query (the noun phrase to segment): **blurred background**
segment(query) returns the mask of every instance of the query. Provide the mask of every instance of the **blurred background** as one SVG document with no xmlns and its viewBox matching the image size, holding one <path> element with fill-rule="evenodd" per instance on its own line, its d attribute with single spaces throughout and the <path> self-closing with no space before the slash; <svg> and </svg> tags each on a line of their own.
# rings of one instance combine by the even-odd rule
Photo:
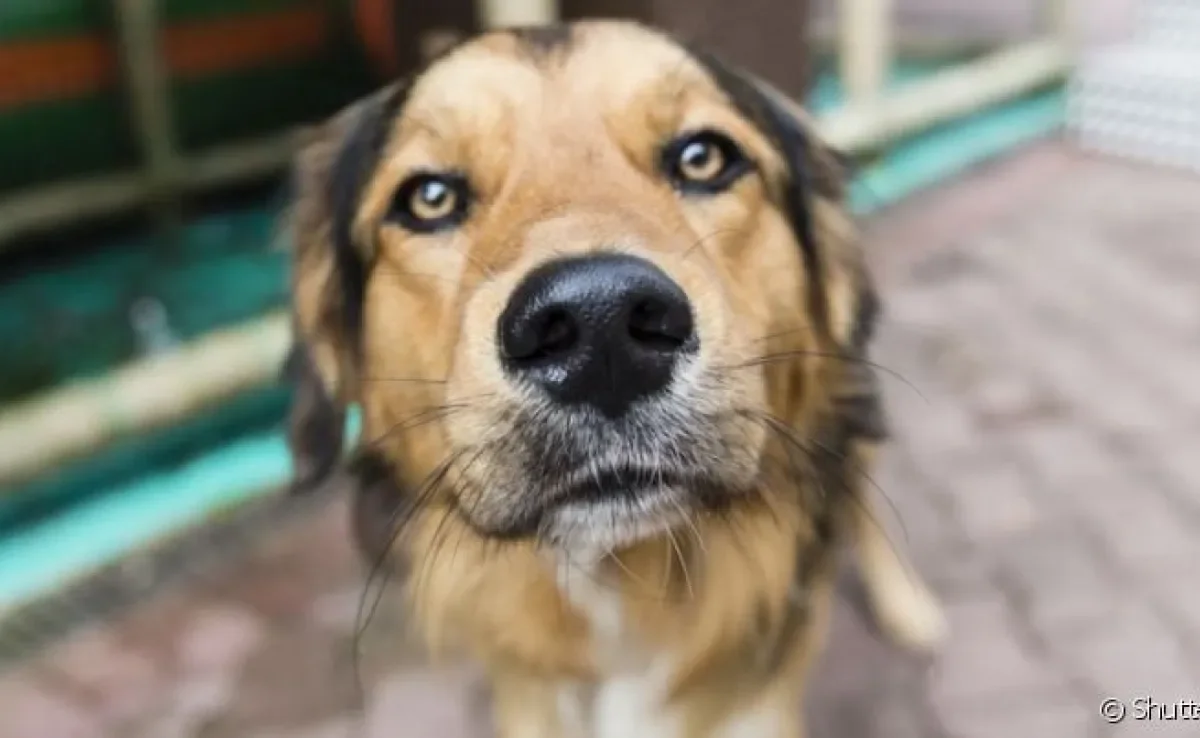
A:
<svg viewBox="0 0 1200 738">
<path fill-rule="evenodd" d="M 919 661 L 882 644 L 857 610 L 849 583 L 806 703 L 815 738 L 1061 738 L 1138 735 L 1200 736 L 1200 720 L 1135 720 L 1133 700 L 1200 700 L 1200 590 L 1191 582 L 1200 559 L 1200 434 L 1200 0 L 440 0 L 2 0 L 0 21 L 0 738 L 346 738 L 353 736 L 485 738 L 487 697 L 470 667 L 430 667 L 403 641 L 386 595 L 364 629 L 360 615 L 376 598 L 349 543 L 343 498 L 333 489 L 295 500 L 280 493 L 291 474 L 283 442 L 286 258 L 276 233 L 284 172 L 300 126 L 318 121 L 466 34 L 490 26 L 599 15 L 638 18 L 704 43 L 810 103 L 825 136 L 856 160 L 852 197 L 889 310 L 877 349 L 897 437 L 877 477 L 890 528 L 946 603 L 953 635 L 937 658 Z M 1105 697 L 1132 705 L 1124 721 L 1100 713 Z"/>
</svg>

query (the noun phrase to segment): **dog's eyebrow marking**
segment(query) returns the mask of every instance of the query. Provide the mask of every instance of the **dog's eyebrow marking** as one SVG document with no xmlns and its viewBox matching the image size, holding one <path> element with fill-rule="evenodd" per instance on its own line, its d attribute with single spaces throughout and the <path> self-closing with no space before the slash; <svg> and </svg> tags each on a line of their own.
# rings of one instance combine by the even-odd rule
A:
<svg viewBox="0 0 1200 738">
<path fill-rule="evenodd" d="M 564 24 L 555 24 L 547 26 L 514 27 L 505 30 L 517 40 L 519 46 L 535 59 L 539 59 L 561 50 L 565 51 L 573 43 L 574 31 L 570 25 Z"/>
<path fill-rule="evenodd" d="M 367 267 L 362 254 L 355 246 L 352 232 L 353 224 L 364 188 L 374 172 L 387 139 L 391 123 L 402 108 L 410 88 L 408 82 L 402 82 L 382 94 L 368 99 L 356 113 L 349 130 L 339 147 L 326 186 L 326 194 L 330 214 L 331 238 L 337 275 L 343 301 L 342 310 L 345 329 L 355 351 L 361 348 L 362 315 Z"/>
</svg>

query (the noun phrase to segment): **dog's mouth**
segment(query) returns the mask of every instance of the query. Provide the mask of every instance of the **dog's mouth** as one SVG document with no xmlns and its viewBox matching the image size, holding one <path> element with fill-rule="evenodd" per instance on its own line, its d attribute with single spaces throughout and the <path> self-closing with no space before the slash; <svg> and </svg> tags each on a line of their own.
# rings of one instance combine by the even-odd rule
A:
<svg viewBox="0 0 1200 738">
<path fill-rule="evenodd" d="M 587 470 L 570 475 L 552 496 L 555 503 L 565 505 L 582 505 L 620 501 L 635 503 L 642 497 L 657 489 L 665 487 L 688 487 L 695 482 L 697 475 L 684 473 L 675 469 L 627 464 L 610 468 Z"/>
<path fill-rule="evenodd" d="M 553 544 L 579 548 L 612 549 L 663 533 L 682 523 L 704 505 L 704 501 L 721 499 L 718 485 L 704 474 L 666 467 L 624 464 L 606 468 L 594 468 L 567 475 L 562 484 L 551 487 L 554 491 L 543 508 L 539 525 L 541 538 Z"/>
<path fill-rule="evenodd" d="M 484 441 L 480 462 L 473 467 L 469 488 L 459 506 L 465 518 L 484 536 L 505 539 L 533 539 L 563 546 L 589 545 L 612 549 L 676 529 L 710 512 L 720 512 L 753 492 L 758 479 L 761 447 L 754 428 L 723 407 L 712 395 L 688 389 L 649 399 L 616 420 L 587 408 L 566 408 L 547 402 L 531 402 L 513 410 Z"/>
<path fill-rule="evenodd" d="M 503 522 L 492 533 L 504 538 L 532 537 L 554 546 L 578 550 L 611 550 L 662 534 L 687 523 L 692 516 L 723 509 L 737 496 L 735 486 L 714 471 L 695 465 L 664 463 L 647 463 L 644 457 L 636 461 L 597 453 L 551 470 L 543 467 L 524 479 L 527 486 L 501 517 Z"/>
</svg>

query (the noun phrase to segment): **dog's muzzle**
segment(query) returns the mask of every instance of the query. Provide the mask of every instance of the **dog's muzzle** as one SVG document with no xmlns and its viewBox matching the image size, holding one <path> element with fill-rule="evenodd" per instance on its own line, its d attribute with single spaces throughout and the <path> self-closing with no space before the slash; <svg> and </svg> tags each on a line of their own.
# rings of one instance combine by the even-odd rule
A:
<svg viewBox="0 0 1200 738">
<path fill-rule="evenodd" d="M 490 443 L 495 464 L 485 487 L 501 504 L 472 507 L 476 525 L 498 536 L 538 535 L 546 540 L 606 547 L 638 539 L 678 523 L 687 508 L 720 506 L 727 498 L 727 471 L 741 469 L 731 450 L 713 390 L 704 388 L 699 369 L 699 342 L 692 305 L 683 289 L 652 262 L 629 255 L 602 252 L 553 260 L 530 271 L 513 291 L 497 325 L 497 345 L 504 370 L 524 396 L 511 414 L 506 431 Z"/>
</svg>

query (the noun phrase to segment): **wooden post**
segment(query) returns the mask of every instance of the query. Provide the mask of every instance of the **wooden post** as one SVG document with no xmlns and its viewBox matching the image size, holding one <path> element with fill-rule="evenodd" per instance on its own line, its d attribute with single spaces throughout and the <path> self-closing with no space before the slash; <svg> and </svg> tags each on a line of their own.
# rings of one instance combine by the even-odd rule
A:
<svg viewBox="0 0 1200 738">
<path fill-rule="evenodd" d="M 849 101 L 853 103 L 863 103 L 878 99 L 882 94 L 886 84 L 892 56 L 892 0 L 840 0 L 838 7 L 839 17 L 839 60 L 841 74 L 845 84 Z"/>
<path fill-rule="evenodd" d="M 169 101 L 167 75 L 161 52 L 157 0 L 119 0 L 115 3 L 117 34 L 133 124 L 144 156 L 152 207 L 170 228 L 177 225 L 179 218 L 181 164 L 175 143 L 174 130 Z"/>
<path fill-rule="evenodd" d="M 1052 37 L 1066 44 L 1070 45 L 1073 39 L 1073 25 L 1071 15 L 1071 0 L 1043 0 L 1042 11 L 1043 22 L 1046 30 Z"/>
<path fill-rule="evenodd" d="M 482 24 L 486 28 L 492 28 L 516 26 L 532 26 L 552 23 L 558 21 L 558 4 L 556 0 L 478 0 L 478 11 Z"/>
</svg>

